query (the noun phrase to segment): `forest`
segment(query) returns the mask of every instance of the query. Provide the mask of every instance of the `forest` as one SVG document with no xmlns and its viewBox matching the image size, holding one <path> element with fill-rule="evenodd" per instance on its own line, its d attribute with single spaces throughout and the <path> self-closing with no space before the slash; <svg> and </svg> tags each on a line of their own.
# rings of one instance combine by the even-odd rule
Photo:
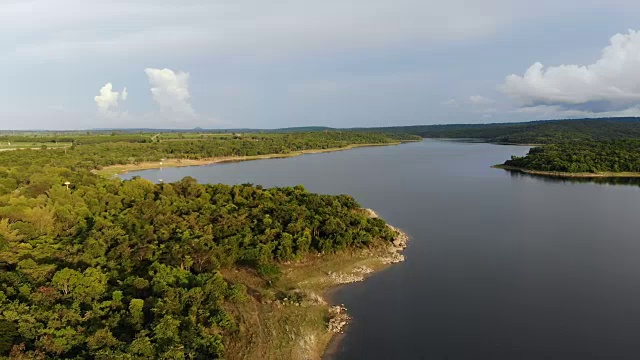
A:
<svg viewBox="0 0 640 360">
<path fill-rule="evenodd" d="M 0 151 L 0 358 L 22 359 L 212 359 L 224 357 L 225 337 L 239 336 L 236 320 L 227 306 L 245 301 L 249 295 L 244 284 L 227 281 L 220 273 L 221 269 L 251 268 L 268 283 L 278 274 L 279 264 L 353 248 L 367 248 L 392 241 L 394 236 L 383 220 L 368 217 L 352 197 L 345 195 L 333 196 L 308 193 L 303 186 L 266 189 L 258 185 L 203 185 L 190 178 L 171 184 L 155 184 L 139 178 L 128 181 L 101 177 L 90 172 L 100 166 L 149 160 L 259 154 L 367 143 L 392 143 L 413 137 L 376 134 L 328 132 L 316 133 L 249 135 L 224 139 L 204 139 L 132 141 L 82 141 L 82 137 L 73 138 L 73 146 L 62 149 Z"/>
<path fill-rule="evenodd" d="M 625 172 L 640 172 L 640 139 L 631 139 L 627 140 L 593 141 L 577 141 L 553 144 L 532 148 L 525 157 L 513 157 L 503 165 L 532 170 L 543 171 L 578 173 Z"/>
<path fill-rule="evenodd" d="M 611 173 L 640 172 L 640 118 L 620 118 L 578 119 L 527 122 L 521 123 L 469 124 L 435 125 L 402 127 L 377 128 L 369 130 L 376 132 L 402 132 L 428 138 L 453 138 L 470 139 L 500 144 L 509 144 L 538 145 L 524 157 L 514 157 L 504 163 L 504 166 L 539 171 L 574 173 Z"/>
<path fill-rule="evenodd" d="M 373 138 L 376 133 L 399 140 L 408 140 L 410 135 L 425 138 L 441 138 L 474 139 L 488 142 L 506 144 L 547 144 L 579 140 L 611 140 L 640 138 L 640 117 L 617 117 L 610 118 L 569 119 L 503 123 L 427 125 L 357 128 L 340 129 L 325 127 L 308 127 L 269 129 L 243 129 L 207 130 L 197 129 L 181 132 L 149 129 L 137 131 L 132 130 L 75 132 L 34 132 L 23 134 L 12 132 L 0 133 L 0 144 L 5 141 L 12 142 L 20 141 L 25 142 L 39 141 L 52 143 L 61 142 L 90 144 L 119 142 L 144 143 L 172 139 L 205 139 L 213 137 L 223 138 L 244 133 L 256 137 L 267 138 L 271 136 L 278 137 L 282 135 L 301 135 L 309 140 L 316 134 L 336 133 L 343 137 L 348 133 L 365 134 Z"/>
<path fill-rule="evenodd" d="M 640 138 L 640 118 L 600 118 L 598 119 L 574 119 L 537 121 L 517 123 L 469 124 L 434 125 L 407 126 L 365 129 L 371 132 L 407 133 L 420 136 L 424 138 L 462 138 L 475 139 L 494 143 L 509 144 L 548 144 L 579 140 L 611 140 Z M 364 131 L 364 129 L 352 129 L 356 131 Z"/>
<path fill-rule="evenodd" d="M 233 137 L 217 137 L 207 136 L 194 138 L 185 134 L 184 139 L 176 138 L 176 135 L 144 136 L 145 142 L 138 142 L 139 135 L 135 135 L 131 141 L 120 141 L 120 136 L 75 136 L 71 146 L 66 148 L 51 148 L 44 152 L 38 150 L 0 151 L 0 166 L 11 166 L 11 171 L 19 183 L 26 182 L 26 177 L 38 172 L 43 167 L 93 170 L 112 165 L 156 161 L 164 159 L 196 159 L 231 156 L 250 156 L 272 154 L 285 154 L 302 150 L 339 148 L 355 144 L 387 144 L 420 139 L 416 136 L 405 134 L 383 134 L 340 132 L 318 132 L 313 133 L 279 134 L 251 134 Z M 16 189 L 13 183 L 9 183 L 7 188 L 0 180 L 0 194 Z M 103 139 L 113 139 L 109 143 Z"/>
</svg>

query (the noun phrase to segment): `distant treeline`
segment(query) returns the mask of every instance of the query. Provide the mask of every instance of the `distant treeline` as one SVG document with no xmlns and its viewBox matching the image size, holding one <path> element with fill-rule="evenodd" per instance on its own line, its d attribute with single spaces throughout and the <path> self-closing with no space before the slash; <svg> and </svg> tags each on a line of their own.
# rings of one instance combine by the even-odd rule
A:
<svg viewBox="0 0 640 360">
<path fill-rule="evenodd" d="M 363 134 L 369 133 L 373 142 L 379 142 L 380 136 L 378 131 L 372 132 L 361 131 L 356 134 L 352 130 L 347 131 L 318 127 L 307 127 L 303 128 L 292 128 L 246 132 L 215 131 L 187 132 L 172 131 L 168 132 L 143 132 L 133 133 L 120 131 L 108 133 L 100 132 L 101 133 L 79 131 L 59 133 L 53 132 L 33 132 L 21 134 L 6 134 L 0 135 L 0 142 L 17 143 L 73 143 L 78 145 L 83 144 L 98 144 L 122 142 L 135 143 L 148 143 L 174 139 L 184 140 L 189 139 L 226 139 L 230 137 L 255 139 L 260 138 L 278 137 L 284 134 L 305 138 L 312 136 L 319 138 L 323 135 L 310 135 L 314 133 L 332 133 L 327 138 L 342 141 L 347 141 L 352 138 L 362 138 Z M 391 138 L 398 141 L 415 140 L 416 137 L 403 131 L 395 132 L 385 131 L 384 137 Z"/>
<path fill-rule="evenodd" d="M 524 157 L 515 157 L 505 162 L 505 165 L 531 170 L 555 172 L 580 173 L 623 172 L 640 172 L 640 118 L 632 117 L 628 118 L 608 118 L 527 122 L 525 123 L 437 125 L 381 128 L 367 129 L 373 132 L 402 132 L 428 138 L 454 138 L 471 139 L 503 144 L 529 144 L 544 145 L 533 149 Z"/>
<path fill-rule="evenodd" d="M 34 150 L 21 150 L 0 152 L 0 166 L 7 166 L 14 170 L 20 168 L 19 174 L 23 178 L 36 171 L 25 171 L 29 168 L 40 169 L 48 167 L 76 169 L 99 169 L 105 166 L 121 164 L 135 164 L 141 162 L 160 161 L 164 159 L 196 159 L 232 156 L 250 156 L 274 154 L 285 154 L 302 150 L 338 148 L 354 144 L 382 144 L 408 140 L 416 140 L 420 137 L 405 134 L 395 135 L 374 133 L 332 132 L 316 132 L 312 133 L 249 135 L 240 138 L 215 138 L 203 140 L 188 139 L 141 143 L 135 142 L 110 142 L 85 144 L 84 139 L 68 149 L 51 149 L 46 151 Z M 13 186 L 3 188 L 0 177 L 0 194 L 14 190 Z"/>
<path fill-rule="evenodd" d="M 518 144 L 548 144 L 579 140 L 608 140 L 640 138 L 640 118 L 631 117 L 627 118 L 615 118 L 555 120 L 517 123 L 471 124 L 429 125 L 393 127 L 367 128 L 366 131 L 371 132 L 406 133 L 420 136 L 426 138 L 465 138 L 483 140 L 488 142 Z M 363 131 L 363 128 L 357 128 L 352 131 Z"/>
<path fill-rule="evenodd" d="M 333 132 L 384 133 L 397 138 L 401 138 L 399 134 L 419 136 L 425 138 L 466 138 L 498 143 L 525 144 L 547 144 L 578 140 L 608 140 L 640 138 L 640 118 L 636 117 L 618 118 L 548 120 L 514 123 L 472 124 L 426 125 L 341 129 L 315 126 L 272 129 L 195 129 L 186 130 L 138 129 L 79 131 L 75 132 L 30 132 L 22 134 L 16 132 L 0 135 L 0 141 L 23 142 L 71 142 L 82 144 L 121 142 L 143 143 L 178 138 L 202 138 L 217 134 L 258 134 L 262 136 L 284 134 L 332 133 Z"/>
<path fill-rule="evenodd" d="M 0 136 L 0 142 L 5 142 L 16 143 L 25 142 L 32 143 L 36 142 L 47 143 L 64 143 L 87 144 L 93 144 L 115 142 L 122 142 L 143 143 L 152 141 L 152 135 L 146 134 L 120 134 L 104 135 L 86 134 L 78 131 L 77 133 L 61 135 L 46 133 L 41 133 L 30 135 L 4 135 Z"/>
</svg>

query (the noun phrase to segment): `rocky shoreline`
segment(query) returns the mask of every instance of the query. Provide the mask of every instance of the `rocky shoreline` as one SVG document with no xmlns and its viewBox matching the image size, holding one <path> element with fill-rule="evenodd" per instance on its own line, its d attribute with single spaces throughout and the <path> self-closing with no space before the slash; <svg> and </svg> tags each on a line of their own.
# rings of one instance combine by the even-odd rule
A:
<svg viewBox="0 0 640 360">
<path fill-rule="evenodd" d="M 269 333 L 264 331 L 270 329 L 272 336 L 279 339 L 280 343 L 290 344 L 289 350 L 273 349 L 262 343 L 263 349 L 269 349 L 262 353 L 243 350 L 248 344 L 238 345 L 234 353 L 246 355 L 231 358 L 253 358 L 259 354 L 274 354 L 278 351 L 279 357 L 266 356 L 265 358 L 320 359 L 330 357 L 333 350 L 345 335 L 345 330 L 352 319 L 344 305 L 331 301 L 331 292 L 340 286 L 363 281 L 376 272 L 405 260 L 402 251 L 406 248 L 409 237 L 399 229 L 387 224 L 395 236 L 391 241 L 377 240 L 375 245 L 365 249 L 360 249 L 336 253 L 312 255 L 302 261 L 285 264 L 283 274 L 285 287 L 280 289 L 262 289 L 251 310 L 257 313 L 254 317 L 247 317 L 248 328 L 255 328 L 259 335 L 253 335 L 252 331 L 247 330 L 249 336 L 264 337 L 265 341 L 271 341 Z M 247 278 L 253 279 L 254 273 L 244 273 L 232 272 L 225 275 L 231 280 L 247 282 Z M 369 209 L 358 209 L 359 212 L 371 218 L 377 218 L 377 214 Z M 256 288 L 260 287 L 262 280 L 255 277 Z"/>
<path fill-rule="evenodd" d="M 401 230 L 391 225 L 386 224 L 396 235 L 394 239 L 387 249 L 388 253 L 378 257 L 382 264 L 386 266 L 402 262 L 405 260 L 405 256 L 401 253 L 406 247 L 409 239 L 408 235 Z M 364 281 L 367 275 L 374 273 L 375 270 L 366 266 L 360 266 L 347 273 L 341 272 L 329 272 L 326 280 L 335 285 L 341 285 Z M 331 306 L 329 311 L 330 315 L 328 326 L 328 331 L 337 334 L 342 334 L 345 328 L 349 323 L 352 318 L 348 314 L 347 308 L 343 304 Z M 380 217 L 371 209 L 362 209 L 370 219 Z"/>
</svg>

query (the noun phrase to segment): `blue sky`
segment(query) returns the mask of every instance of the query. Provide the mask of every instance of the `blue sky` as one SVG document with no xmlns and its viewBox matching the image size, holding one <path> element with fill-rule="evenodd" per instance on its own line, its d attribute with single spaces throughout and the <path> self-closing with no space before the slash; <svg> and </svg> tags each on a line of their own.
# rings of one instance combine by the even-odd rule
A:
<svg viewBox="0 0 640 360">
<path fill-rule="evenodd" d="M 230 0 L 195 1 L 151 0 L 110 1 L 76 0 L 0 1 L 0 125 L 0 129 L 79 129 L 113 127 L 141 127 L 208 128 L 241 127 L 267 128 L 316 125 L 346 127 L 517 121 L 554 118 L 640 115 L 640 33 L 640 5 L 632 1 L 580 1 L 576 0 L 502 1 L 361 0 L 287 1 Z"/>
</svg>

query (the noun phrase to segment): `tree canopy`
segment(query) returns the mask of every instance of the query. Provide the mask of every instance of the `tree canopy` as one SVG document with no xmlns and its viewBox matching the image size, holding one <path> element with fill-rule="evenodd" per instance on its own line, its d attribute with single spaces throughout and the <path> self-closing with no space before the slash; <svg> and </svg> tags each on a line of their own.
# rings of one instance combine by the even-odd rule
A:
<svg viewBox="0 0 640 360">
<path fill-rule="evenodd" d="M 213 139 L 138 143 L 122 142 L 84 144 L 80 142 L 72 148 L 55 150 L 19 150 L 0 153 L 0 356 L 15 359 L 142 359 L 155 358 L 178 359 L 214 359 L 224 355 L 223 337 L 237 335 L 236 321 L 224 305 L 240 301 L 246 296 L 243 284 L 226 282 L 218 270 L 239 267 L 252 268 L 267 278 L 279 263 L 298 260 L 307 256 L 370 246 L 375 243 L 391 241 L 394 235 L 383 220 L 368 218 L 353 198 L 346 195 L 323 195 L 308 193 L 303 186 L 266 189 L 258 185 L 203 185 L 190 178 L 168 184 L 157 184 L 138 178 L 127 181 L 98 177 L 89 170 L 109 164 L 174 157 L 198 157 L 340 146 L 351 143 L 395 141 L 383 135 L 320 133 L 246 137 L 242 139 Z"/>
<path fill-rule="evenodd" d="M 468 124 L 429 125 L 376 128 L 361 128 L 352 130 L 385 133 L 403 133 L 417 135 L 426 138 L 447 138 L 474 139 L 496 143 L 521 144 L 548 144 L 571 141 L 597 140 L 597 141 L 640 138 L 640 118 L 629 117 L 629 118 L 572 119 L 562 120 L 550 120 L 514 123 Z"/>
<path fill-rule="evenodd" d="M 620 172 L 640 172 L 640 140 L 616 140 L 614 141 L 589 141 L 561 143 L 532 148 L 525 157 L 515 157 L 505 162 L 505 165 L 532 170 L 575 173 Z"/>
</svg>

